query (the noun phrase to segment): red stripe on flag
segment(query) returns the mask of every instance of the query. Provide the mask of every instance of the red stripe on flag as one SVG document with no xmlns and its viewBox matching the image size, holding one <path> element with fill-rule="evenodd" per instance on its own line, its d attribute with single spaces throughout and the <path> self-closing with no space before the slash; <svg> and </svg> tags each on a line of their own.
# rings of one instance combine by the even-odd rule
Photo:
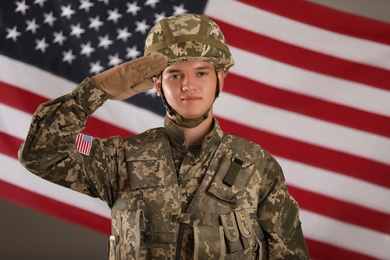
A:
<svg viewBox="0 0 390 260">
<path fill-rule="evenodd" d="M 0 180 L 0 197 L 7 200 L 45 213 L 52 216 L 87 227 L 98 232 L 108 235 L 110 234 L 110 219 L 101 216 L 61 202 L 24 189 Z"/>
<path fill-rule="evenodd" d="M 240 0 L 238 1 L 257 8 L 267 10 L 270 12 L 321 28 L 344 34 L 390 45 L 390 35 L 388 32 L 390 24 L 365 17 L 363 17 L 336 10 L 307 1 L 297 0 L 270 0 L 266 1 L 248 0 Z"/>
<path fill-rule="evenodd" d="M 349 176 L 382 186 L 390 188 L 389 175 L 389 166 L 378 162 L 333 150 L 328 149 L 291 139 L 236 123 L 219 117 L 218 119 L 223 129 L 228 133 L 233 133 L 240 136 L 244 136 L 248 139 L 263 146 L 268 149 L 270 153 L 279 156 L 311 165 Z"/>
<path fill-rule="evenodd" d="M 8 93 L 0 96 L 0 102 L 7 105 L 18 109 L 25 112 L 33 114 L 37 108 L 40 104 L 48 101 L 47 99 L 41 96 L 14 86 L 1 81 L 0 82 L 1 93 Z"/>
<path fill-rule="evenodd" d="M 311 239 L 306 238 L 306 242 L 309 249 L 310 249 L 309 253 L 311 259 L 320 259 L 343 260 L 347 260 L 351 259 L 356 260 L 374 260 L 378 258 L 372 257 L 342 248 L 326 243 L 325 243 Z"/>
<path fill-rule="evenodd" d="M 17 138 L 7 134 L 0 131 L 0 153 L 1 153 L 13 158 L 18 159 L 18 150 L 23 141 Z"/>
<path fill-rule="evenodd" d="M 43 97 L 33 93 L 9 84 L 0 81 L 0 85 L 1 89 L 7 93 L 7 95 L 0 95 L 0 102 L 10 106 L 28 113 L 33 114 L 41 103 L 49 101 L 49 100 Z M 117 135 L 124 137 L 133 135 L 134 133 L 130 131 L 124 129 L 111 124 L 107 125 L 107 123 L 101 120 L 94 117 L 95 116 L 90 116 L 87 123 L 86 127 L 82 132 L 95 137 L 99 137 L 103 138 L 112 136 Z M 105 126 L 106 127 L 100 127 L 98 126 Z"/>
<path fill-rule="evenodd" d="M 226 39 L 229 44 L 238 48 L 266 57 L 305 69 L 323 74 L 352 81 L 387 90 L 390 90 L 390 71 L 383 69 L 367 65 L 345 60 L 327 55 L 283 42 L 239 28 L 214 18 L 224 33 Z"/>
<path fill-rule="evenodd" d="M 312 117 L 354 128 L 380 135 L 390 137 L 390 117 L 380 115 L 355 109 L 345 106 L 310 97 L 276 88 L 230 73 L 224 87 L 224 91 L 257 102 L 302 114 Z M 236 86 L 244 86 L 239 88 Z"/>
<path fill-rule="evenodd" d="M 0 153 L 2 153 L 10 157 L 16 158 L 17 159 L 18 150 L 23 141 L 19 139 L 9 135 L 5 133 L 0 131 Z"/>
<path fill-rule="evenodd" d="M 390 229 L 388 223 L 390 215 L 382 212 L 380 212 L 354 204 L 337 199 L 332 198 L 316 193 L 304 190 L 291 185 L 289 185 L 289 191 L 299 204 L 300 208 L 342 221 L 371 229 L 384 233 L 390 234 Z"/>
</svg>

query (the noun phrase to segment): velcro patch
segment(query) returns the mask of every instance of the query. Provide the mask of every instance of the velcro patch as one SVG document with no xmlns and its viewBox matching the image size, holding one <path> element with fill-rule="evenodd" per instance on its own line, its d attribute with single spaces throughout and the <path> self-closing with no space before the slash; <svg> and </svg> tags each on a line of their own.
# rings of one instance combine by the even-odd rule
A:
<svg viewBox="0 0 390 260">
<path fill-rule="evenodd" d="M 93 138 L 94 137 L 90 136 L 79 133 L 76 138 L 76 146 L 80 153 L 88 156 L 91 150 Z"/>
</svg>

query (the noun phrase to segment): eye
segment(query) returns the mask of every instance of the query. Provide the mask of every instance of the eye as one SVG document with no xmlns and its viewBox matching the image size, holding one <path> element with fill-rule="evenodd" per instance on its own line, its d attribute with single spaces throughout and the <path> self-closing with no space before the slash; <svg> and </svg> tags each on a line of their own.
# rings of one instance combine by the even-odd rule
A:
<svg viewBox="0 0 390 260">
<path fill-rule="evenodd" d="M 168 77 L 171 79 L 180 79 L 181 77 L 181 75 L 177 74 L 172 74 L 172 75 Z"/>
<path fill-rule="evenodd" d="M 199 76 L 204 76 L 208 75 L 208 73 L 203 71 L 201 71 L 199 72 L 198 73 Z"/>
</svg>

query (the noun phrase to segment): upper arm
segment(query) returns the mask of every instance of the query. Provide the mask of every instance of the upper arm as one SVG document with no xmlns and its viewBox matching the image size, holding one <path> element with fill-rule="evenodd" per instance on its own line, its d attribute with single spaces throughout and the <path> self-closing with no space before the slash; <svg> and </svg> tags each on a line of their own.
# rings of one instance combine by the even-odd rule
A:
<svg viewBox="0 0 390 260">
<path fill-rule="evenodd" d="M 267 183 L 263 189 L 258 210 L 258 215 L 259 223 L 265 234 L 267 241 L 269 258 L 272 259 L 287 257 L 294 257 L 300 259 L 308 259 L 308 255 L 306 245 L 303 237 L 299 215 L 299 209 L 298 204 L 295 200 L 289 193 L 282 170 L 280 166 L 275 159 L 269 156 L 264 172 L 264 182 Z"/>
</svg>

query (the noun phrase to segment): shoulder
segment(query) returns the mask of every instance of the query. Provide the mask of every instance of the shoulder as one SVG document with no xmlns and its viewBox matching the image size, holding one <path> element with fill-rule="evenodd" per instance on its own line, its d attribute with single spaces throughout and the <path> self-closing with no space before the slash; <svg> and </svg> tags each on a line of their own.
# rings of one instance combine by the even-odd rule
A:
<svg viewBox="0 0 390 260">
<path fill-rule="evenodd" d="M 231 149 L 235 150 L 236 154 L 238 152 L 246 154 L 246 158 L 250 158 L 254 157 L 253 159 L 263 158 L 267 158 L 269 155 L 267 150 L 260 145 L 256 143 L 241 137 L 234 134 L 225 134 L 223 143 Z"/>
<path fill-rule="evenodd" d="M 159 139 L 160 139 L 167 135 L 166 134 L 165 129 L 162 127 L 157 127 L 159 128 L 155 128 L 149 129 L 141 133 L 131 136 L 128 137 L 123 140 L 126 142 L 152 142 Z"/>
<path fill-rule="evenodd" d="M 130 153 L 137 155 L 141 155 L 145 152 L 150 153 L 161 153 L 168 145 L 168 139 L 164 127 L 160 127 L 158 128 L 153 128 L 139 134 L 128 137 L 123 140 L 123 147 L 128 155 Z"/>
</svg>

